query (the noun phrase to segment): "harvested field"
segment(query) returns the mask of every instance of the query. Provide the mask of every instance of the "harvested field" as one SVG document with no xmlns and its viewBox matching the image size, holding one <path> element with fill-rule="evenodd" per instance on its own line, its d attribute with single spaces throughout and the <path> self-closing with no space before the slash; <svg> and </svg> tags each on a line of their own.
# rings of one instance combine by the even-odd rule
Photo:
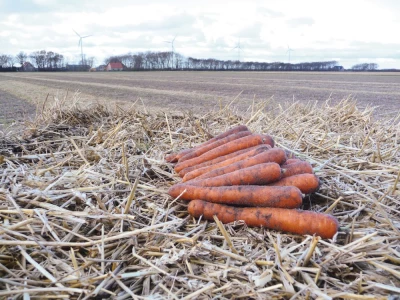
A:
<svg viewBox="0 0 400 300">
<path fill-rule="evenodd" d="M 139 101 L 131 110 L 60 101 L 56 98 L 17 136 L 10 136 L 0 146 L 0 298 L 52 297 L 78 299 L 393 299 L 400 293 L 400 153 L 400 116 L 390 119 L 372 120 L 373 109 L 358 109 L 354 102 L 345 100 L 335 105 L 324 103 L 320 105 L 286 102 L 260 102 L 245 110 L 229 106 L 196 116 L 185 112 L 142 112 L 143 106 Z M 249 228 L 241 222 L 218 226 L 214 222 L 198 221 L 187 215 L 186 202 L 168 196 L 167 189 L 179 180 L 171 164 L 165 162 L 163 155 L 207 140 L 207 133 L 216 134 L 238 124 L 246 124 L 252 131 L 271 134 L 279 147 L 290 149 L 312 164 L 322 183 L 321 191 L 303 200 L 303 209 L 331 213 L 340 221 L 339 233 L 330 241 L 311 236 L 299 236 L 257 228 Z M 266 111 L 266 104 L 274 108 Z"/>
<path fill-rule="evenodd" d="M 36 106 L 29 102 L 25 100 L 18 98 L 13 95 L 6 92 L 0 90 L 0 131 L 5 130 L 9 127 L 16 123 L 20 123 L 24 121 L 28 117 L 32 117 L 35 112 Z"/>
<path fill-rule="evenodd" d="M 90 102 L 117 102 L 121 105 L 133 103 L 139 99 L 147 107 L 152 109 L 187 110 L 204 113 L 213 107 L 217 107 L 221 104 L 227 104 L 240 94 L 235 104 L 238 109 L 244 111 L 253 101 L 260 102 L 272 97 L 279 103 L 291 100 L 307 103 L 311 101 L 318 101 L 322 104 L 328 97 L 334 104 L 350 95 L 358 101 L 359 108 L 363 109 L 369 105 L 378 107 L 375 111 L 375 116 L 394 116 L 400 109 L 400 73 L 366 73 L 320 72 L 316 73 L 292 72 L 181 72 L 132 72 L 96 73 L 38 73 L 0 74 L 0 89 L 19 98 L 32 102 L 43 102 L 49 93 L 51 99 L 58 94 L 64 95 L 67 89 L 72 94 L 79 89 L 81 101 Z"/>
</svg>

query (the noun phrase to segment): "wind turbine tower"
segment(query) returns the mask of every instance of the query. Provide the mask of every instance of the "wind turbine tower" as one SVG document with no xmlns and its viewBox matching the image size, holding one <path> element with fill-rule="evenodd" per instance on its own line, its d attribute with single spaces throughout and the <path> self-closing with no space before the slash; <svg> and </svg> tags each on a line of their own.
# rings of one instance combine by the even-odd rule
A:
<svg viewBox="0 0 400 300">
<path fill-rule="evenodd" d="M 172 55 L 171 60 L 171 69 L 173 69 L 174 64 L 173 66 L 174 51 L 174 42 L 176 38 L 176 36 L 175 36 L 172 41 L 165 41 L 166 43 L 170 43 L 171 45 L 171 51 Z"/>
<path fill-rule="evenodd" d="M 79 38 L 78 46 L 82 47 L 81 48 L 81 60 L 82 58 L 81 62 L 82 66 L 84 65 L 84 61 L 83 46 L 83 41 L 81 41 L 85 38 L 92 36 L 92 35 L 83 36 L 79 35 L 73 28 L 73 30 Z"/>
<path fill-rule="evenodd" d="M 240 39 L 239 38 L 238 44 L 234 47 L 231 49 L 237 49 L 238 51 L 238 61 L 240 61 L 240 51 L 242 51 L 242 48 L 240 43 Z"/>
</svg>

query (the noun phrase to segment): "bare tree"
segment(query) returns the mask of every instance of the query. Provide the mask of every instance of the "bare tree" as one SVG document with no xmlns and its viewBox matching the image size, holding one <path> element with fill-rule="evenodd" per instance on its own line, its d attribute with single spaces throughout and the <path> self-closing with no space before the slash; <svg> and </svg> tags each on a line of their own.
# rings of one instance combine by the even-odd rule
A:
<svg viewBox="0 0 400 300">
<path fill-rule="evenodd" d="M 44 50 L 40 50 L 42 51 L 36 51 L 30 54 L 30 59 L 31 57 L 32 62 L 36 64 L 37 68 L 45 68 L 46 60 L 46 51 Z"/>
<path fill-rule="evenodd" d="M 27 60 L 28 56 L 25 52 L 24 52 L 23 51 L 19 52 L 16 56 L 16 58 L 18 62 L 22 67 L 23 65 Z"/>
<path fill-rule="evenodd" d="M 374 63 L 361 63 L 363 64 L 359 64 L 353 65 L 351 69 L 355 71 L 366 71 L 377 70 L 378 68 L 378 64 Z"/>
<path fill-rule="evenodd" d="M 0 67 L 7 68 L 14 67 L 15 62 L 16 62 L 13 56 L 11 55 L 4 54 L 0 54 Z"/>
<path fill-rule="evenodd" d="M 14 67 L 14 65 L 16 62 L 16 60 L 14 56 L 10 55 L 8 55 L 8 66 L 10 67 Z"/>
<path fill-rule="evenodd" d="M 372 70 L 377 70 L 378 68 L 378 64 L 374 63 L 370 63 L 369 66 L 369 68 L 367 69 Z"/>
<path fill-rule="evenodd" d="M 176 69 L 183 69 L 184 67 L 184 58 L 181 54 L 176 52 L 175 55 L 175 61 L 174 61 Z"/>
<path fill-rule="evenodd" d="M 134 69 L 139 70 L 143 69 L 144 67 L 144 54 L 142 53 L 138 53 L 134 55 L 133 56 L 134 66 L 133 64 Z"/>
<path fill-rule="evenodd" d="M 63 62 L 64 58 L 63 55 L 59 54 L 60 53 L 55 53 L 53 57 L 53 64 L 54 68 L 58 68 L 63 67 Z"/>
<path fill-rule="evenodd" d="M 91 56 L 90 58 L 89 56 L 86 60 L 86 65 L 90 66 L 91 69 L 94 65 L 95 61 L 95 57 Z"/>
<path fill-rule="evenodd" d="M 54 59 L 55 53 L 51 51 L 49 51 L 45 53 L 45 67 L 47 68 L 51 68 L 49 69 L 53 68 L 54 64 Z"/>
<path fill-rule="evenodd" d="M 8 67 L 8 64 L 9 56 L 5 54 L 0 54 L 0 67 Z"/>
</svg>

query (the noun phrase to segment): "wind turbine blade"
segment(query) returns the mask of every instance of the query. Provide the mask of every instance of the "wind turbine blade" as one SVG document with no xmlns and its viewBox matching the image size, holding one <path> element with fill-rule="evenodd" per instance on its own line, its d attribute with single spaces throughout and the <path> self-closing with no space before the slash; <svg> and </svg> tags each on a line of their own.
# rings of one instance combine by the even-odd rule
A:
<svg viewBox="0 0 400 300">
<path fill-rule="evenodd" d="M 81 38 L 86 38 L 94 35 L 88 35 Z"/>
<path fill-rule="evenodd" d="M 82 37 L 73 29 L 72 29 L 76 34 L 77 35 L 80 37 Z"/>
<path fill-rule="evenodd" d="M 78 44 L 78 46 L 80 46 L 82 42 L 82 38 L 80 38 Z"/>
</svg>

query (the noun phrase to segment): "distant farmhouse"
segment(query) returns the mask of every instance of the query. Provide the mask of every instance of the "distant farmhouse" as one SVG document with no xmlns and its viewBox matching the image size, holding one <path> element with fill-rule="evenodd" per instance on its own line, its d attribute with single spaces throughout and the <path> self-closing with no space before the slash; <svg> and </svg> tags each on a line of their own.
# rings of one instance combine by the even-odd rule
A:
<svg viewBox="0 0 400 300">
<path fill-rule="evenodd" d="M 342 66 L 335 66 L 331 69 L 334 71 L 344 71 L 344 67 Z"/>
<path fill-rule="evenodd" d="M 106 67 L 106 71 L 123 71 L 124 67 L 124 65 L 120 62 L 112 62 L 108 63 Z"/>
<path fill-rule="evenodd" d="M 66 70 L 69 71 L 73 71 L 77 72 L 82 71 L 80 72 L 84 71 L 88 71 L 90 70 L 90 66 L 88 65 L 77 65 L 67 64 L 66 66 Z"/>
<path fill-rule="evenodd" d="M 19 71 L 26 72 L 33 72 L 38 70 L 29 62 L 24 62 L 22 66 L 20 67 Z"/>
<path fill-rule="evenodd" d="M 96 67 L 96 71 L 105 71 L 106 69 L 106 65 L 98 65 L 100 66 Z"/>
</svg>

